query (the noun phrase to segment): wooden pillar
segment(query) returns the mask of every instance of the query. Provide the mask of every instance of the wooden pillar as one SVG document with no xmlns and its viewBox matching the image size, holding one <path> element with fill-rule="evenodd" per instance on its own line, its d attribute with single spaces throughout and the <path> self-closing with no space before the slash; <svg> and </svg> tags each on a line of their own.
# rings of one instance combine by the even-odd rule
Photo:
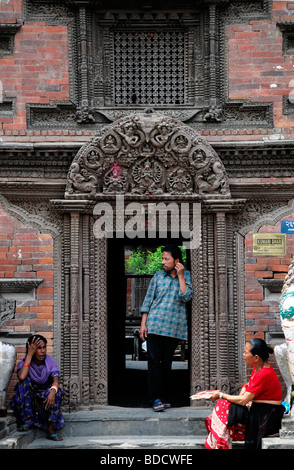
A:
<svg viewBox="0 0 294 470">
<path fill-rule="evenodd" d="M 61 365 L 63 372 L 63 385 L 65 393 L 65 403 L 68 404 L 70 400 L 70 343 L 71 345 L 70 336 L 70 214 L 64 214 L 64 237 L 63 241 L 64 249 L 63 247 L 64 259 L 64 315 L 61 321 L 61 347 L 62 351 L 61 358 Z"/>
<path fill-rule="evenodd" d="M 91 343 L 90 338 L 91 334 L 90 323 L 90 216 L 87 214 L 82 214 L 82 259 L 81 261 L 82 267 L 82 338 L 82 399 L 83 403 L 88 404 L 90 403 L 90 369 Z"/>
<path fill-rule="evenodd" d="M 106 238 L 98 239 L 94 238 L 95 256 L 94 272 L 95 294 L 94 330 L 95 342 L 95 392 L 96 390 L 95 402 L 99 404 L 108 404 L 108 342 L 107 319 L 107 273 L 106 269 L 107 257 L 107 242 Z M 115 295 L 115 290 L 112 294 Z"/>
<path fill-rule="evenodd" d="M 213 389 L 217 388 L 229 392 L 236 392 L 236 383 L 239 383 L 238 370 L 240 366 L 239 343 L 238 335 L 240 331 L 235 293 L 236 288 L 235 271 L 236 250 L 233 227 L 233 214 L 239 211 L 245 200 L 218 200 L 205 201 L 202 205 L 202 238 L 200 248 L 191 252 L 191 270 L 194 292 L 192 301 L 191 338 L 191 394 L 208 388 Z M 204 406 L 200 401 L 191 401 L 192 406 Z"/>
<path fill-rule="evenodd" d="M 216 85 L 217 81 L 216 68 L 216 38 L 217 34 L 216 29 L 216 7 L 215 3 L 209 4 L 209 31 L 210 53 L 209 63 L 210 69 L 210 105 L 212 106 L 216 105 L 217 100 L 216 95 Z"/>
<path fill-rule="evenodd" d="M 217 358 L 218 376 L 218 388 L 225 391 L 229 391 L 229 385 L 228 364 L 229 360 L 228 353 L 228 300 L 227 293 L 228 289 L 227 282 L 227 249 L 226 226 L 226 216 L 225 212 L 217 212 L 215 224 L 216 230 L 216 241 L 215 263 L 216 271 L 216 318 L 218 350 Z"/>
<path fill-rule="evenodd" d="M 71 403 L 78 403 L 81 401 L 80 372 L 80 363 L 79 359 L 80 355 L 80 346 L 81 342 L 80 333 L 80 282 L 79 248 L 80 236 L 80 216 L 79 212 L 71 212 L 70 229 L 71 229 L 70 236 L 70 342 L 70 365 L 71 369 L 70 388 L 70 399 Z"/>
</svg>

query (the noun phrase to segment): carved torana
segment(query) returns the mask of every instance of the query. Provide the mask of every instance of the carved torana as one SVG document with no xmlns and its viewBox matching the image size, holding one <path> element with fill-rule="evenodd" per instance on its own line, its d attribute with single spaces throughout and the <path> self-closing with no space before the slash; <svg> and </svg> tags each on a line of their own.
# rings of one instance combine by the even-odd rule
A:
<svg viewBox="0 0 294 470">
<path fill-rule="evenodd" d="M 95 199 L 101 194 L 160 195 L 164 194 L 181 195 L 198 194 L 202 197 L 230 197 L 228 181 L 222 162 L 212 148 L 203 138 L 190 128 L 179 121 L 156 114 L 150 114 L 132 115 L 115 122 L 111 127 L 107 127 L 80 150 L 74 159 L 69 171 L 68 182 L 65 194 L 66 198 Z"/>
</svg>

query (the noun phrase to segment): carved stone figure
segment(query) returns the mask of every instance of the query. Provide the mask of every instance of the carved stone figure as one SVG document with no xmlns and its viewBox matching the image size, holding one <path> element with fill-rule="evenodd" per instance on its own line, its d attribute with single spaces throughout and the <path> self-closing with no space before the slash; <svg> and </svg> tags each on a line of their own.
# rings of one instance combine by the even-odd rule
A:
<svg viewBox="0 0 294 470">
<path fill-rule="evenodd" d="M 133 193 L 146 194 L 144 193 L 155 194 L 159 194 L 163 193 L 163 189 L 161 184 L 163 180 L 163 171 L 161 165 L 157 161 L 153 161 L 148 158 L 139 163 L 135 164 L 132 173 L 134 182 L 135 182 L 134 188 L 132 191 Z"/>
<path fill-rule="evenodd" d="M 91 122 L 95 122 L 95 118 L 94 116 L 95 112 L 95 108 L 89 108 L 85 106 L 83 106 L 78 108 L 77 107 L 76 115 L 76 119 L 79 124 Z"/>
<path fill-rule="evenodd" d="M 292 386 L 294 384 L 294 258 L 289 267 L 288 273 L 284 281 L 280 301 L 279 309 L 282 329 L 285 337 L 286 343 L 284 343 L 275 347 L 275 356 L 280 370 L 287 388 L 287 393 L 286 400 L 289 404 Z"/>
<path fill-rule="evenodd" d="M 203 120 L 204 121 L 209 121 L 213 122 L 213 121 L 217 122 L 221 122 L 222 120 L 222 108 L 219 106 L 213 105 L 205 114 Z"/>
<path fill-rule="evenodd" d="M 0 379 L 0 416 L 6 415 L 6 398 L 7 388 L 15 365 L 16 357 L 16 351 L 14 345 L 6 344 L 0 341 L 0 366 L 1 370 Z"/>
<path fill-rule="evenodd" d="M 216 153 L 206 140 L 196 133 L 193 129 L 179 121 L 156 113 L 144 113 L 127 116 L 102 129 L 88 145 L 83 146 L 74 159 L 70 168 L 65 196 L 67 198 L 75 197 L 90 199 L 95 199 L 100 193 L 129 194 L 155 194 L 159 195 L 168 194 L 198 194 L 204 198 L 217 195 L 224 197 L 230 197 L 228 181 L 222 162 Z"/>
<path fill-rule="evenodd" d="M 130 147 L 137 147 L 141 145 L 144 141 L 145 136 L 143 131 L 140 128 L 139 124 L 139 120 L 135 117 L 134 117 L 129 121 L 128 121 L 123 125 L 121 127 L 117 127 L 116 129 L 117 131 L 125 140 Z"/>
<path fill-rule="evenodd" d="M 14 318 L 16 301 L 10 300 L 5 300 L 1 294 L 0 297 L 0 326 L 6 322 L 8 320 Z"/>
<path fill-rule="evenodd" d="M 191 175 L 183 168 L 175 168 L 177 169 L 171 171 L 168 176 L 168 184 L 169 192 L 172 194 L 191 194 L 192 192 L 192 183 L 193 183 Z"/>
<path fill-rule="evenodd" d="M 80 167 L 78 163 L 74 162 L 71 167 L 70 171 L 69 180 L 71 183 L 72 187 L 79 190 L 83 193 L 90 193 L 90 196 L 94 196 L 96 192 L 96 186 L 97 180 L 94 175 L 89 174 L 84 168 L 80 172 Z"/>
<path fill-rule="evenodd" d="M 111 169 L 105 174 L 104 181 L 104 192 L 109 193 L 123 193 L 125 192 L 128 179 L 128 176 L 127 171 L 120 166 L 116 163 L 115 163 Z"/>
</svg>

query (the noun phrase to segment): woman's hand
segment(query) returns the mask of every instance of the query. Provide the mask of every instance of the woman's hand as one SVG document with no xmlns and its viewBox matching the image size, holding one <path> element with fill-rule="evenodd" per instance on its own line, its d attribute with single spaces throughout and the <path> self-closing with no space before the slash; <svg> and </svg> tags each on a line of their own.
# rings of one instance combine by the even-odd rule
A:
<svg viewBox="0 0 294 470">
<path fill-rule="evenodd" d="M 32 358 L 36 352 L 38 348 L 41 345 L 42 341 L 40 338 L 33 338 L 32 342 L 27 344 L 28 346 L 28 351 L 27 356 L 31 357 Z"/>
<path fill-rule="evenodd" d="M 27 342 L 27 353 L 22 367 L 19 371 L 18 373 L 18 377 L 20 381 L 24 381 L 28 375 L 31 361 L 39 347 L 41 347 L 42 341 L 40 338 L 34 337 L 31 343 Z"/>
<path fill-rule="evenodd" d="M 55 398 L 56 392 L 54 390 L 50 390 L 49 394 L 45 400 L 44 401 L 45 406 L 45 410 L 48 410 L 54 406 L 55 402 Z"/>
<path fill-rule="evenodd" d="M 214 401 L 215 401 L 220 398 L 220 394 L 222 392 L 219 390 L 215 390 L 212 395 L 209 399 L 209 400 Z"/>
</svg>

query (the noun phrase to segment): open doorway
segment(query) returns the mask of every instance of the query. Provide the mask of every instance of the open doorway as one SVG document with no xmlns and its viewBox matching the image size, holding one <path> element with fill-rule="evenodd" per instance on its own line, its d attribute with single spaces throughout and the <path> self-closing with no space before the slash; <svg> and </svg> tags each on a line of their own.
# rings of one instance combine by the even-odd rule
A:
<svg viewBox="0 0 294 470">
<path fill-rule="evenodd" d="M 147 356 L 145 345 L 140 339 L 139 334 L 141 318 L 139 309 L 143 301 L 152 275 L 161 268 L 161 247 L 165 245 L 171 241 L 167 239 L 125 239 L 108 239 L 108 268 L 107 272 L 108 300 L 108 371 L 109 382 L 108 386 L 109 394 L 108 401 L 110 405 L 134 407 L 149 407 L 147 392 Z M 175 352 L 172 373 L 172 386 L 171 401 L 173 406 L 189 406 L 190 379 L 189 364 L 189 339 L 187 342 L 181 341 Z M 186 269 L 190 269 L 189 249 L 184 256 Z M 183 246 L 181 240 L 171 239 L 173 243 Z"/>
</svg>

